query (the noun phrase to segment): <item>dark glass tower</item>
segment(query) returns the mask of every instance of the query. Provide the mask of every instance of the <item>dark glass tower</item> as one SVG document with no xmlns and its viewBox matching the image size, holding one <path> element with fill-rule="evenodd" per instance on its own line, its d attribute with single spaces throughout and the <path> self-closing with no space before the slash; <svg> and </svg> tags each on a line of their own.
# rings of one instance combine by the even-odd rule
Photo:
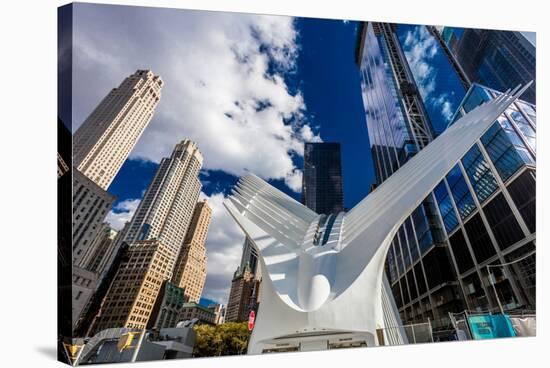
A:
<svg viewBox="0 0 550 368">
<path fill-rule="evenodd" d="M 497 120 L 491 127 L 439 184 L 433 192 L 438 206 L 439 216 L 444 225 L 445 238 L 450 247 L 455 269 L 467 309 L 476 312 L 484 311 L 512 313 L 529 311 L 533 312 L 536 308 L 535 256 L 536 248 L 536 169 L 535 165 L 536 153 L 535 135 L 536 129 L 536 113 L 535 106 L 523 101 L 515 101 Z M 498 96 L 499 92 L 474 83 L 467 93 L 456 113 L 453 122 L 479 105 Z M 494 267 L 503 264 L 509 265 L 505 267 Z"/>
<path fill-rule="evenodd" d="M 519 31 L 503 31 L 476 29 L 458 29 L 445 27 L 441 33 L 441 39 L 450 50 L 471 82 L 476 82 L 499 91 L 504 91 L 515 87 L 519 84 L 525 84 L 536 79 L 536 47 Z M 534 82 L 521 98 L 526 101 L 536 104 L 536 86 Z"/>
<path fill-rule="evenodd" d="M 374 162 L 377 184 L 381 184 L 385 180 L 413 155 L 428 144 L 434 137 L 433 129 L 424 108 L 421 97 L 412 74 L 399 43 L 395 30 L 396 25 L 369 22 L 363 24 L 359 31 L 359 36 L 356 60 L 361 72 L 361 86 L 371 149 Z"/>
<path fill-rule="evenodd" d="M 343 188 L 341 166 L 340 143 L 305 143 L 304 148 L 304 165 L 302 187 L 302 203 L 306 206 L 319 214 L 336 214 L 343 211 Z"/>
<path fill-rule="evenodd" d="M 403 224 L 394 238 L 386 260 L 386 271 L 403 323 L 425 322 L 430 318 L 436 336 L 444 338 L 449 327 L 448 312 L 475 311 L 526 310 L 535 308 L 534 254 L 535 244 L 535 173 L 534 169 L 536 117 L 535 106 L 518 100 L 472 148 Z M 407 63 L 395 34 L 395 25 L 379 23 L 363 23 L 359 30 L 356 59 L 361 75 L 361 86 L 368 130 L 378 185 L 433 139 L 432 130 Z M 473 83 L 469 89 L 452 121 L 456 120 L 480 104 L 493 98 L 500 92 Z M 512 262 L 522 260 L 504 273 L 488 267 Z M 470 85 L 468 78 L 462 78 L 464 87 Z"/>
<path fill-rule="evenodd" d="M 258 252 L 248 237 L 246 237 L 243 245 L 243 249 L 240 266 L 240 270 L 242 271 L 248 266 L 253 274 L 259 279 L 259 271 Z"/>
<path fill-rule="evenodd" d="M 359 29 L 356 59 L 361 75 L 361 87 L 371 150 L 374 162 L 377 186 L 383 182 L 419 151 L 433 140 L 434 133 L 413 76 L 395 33 L 397 25 L 393 24 L 364 22 Z M 386 273 L 403 323 L 424 322 L 430 320 L 446 318 L 449 311 L 458 311 L 463 309 L 456 276 L 453 272 L 450 254 L 444 242 L 444 235 L 441 224 L 436 219 L 436 206 L 432 197 L 428 196 L 403 223 L 393 240 L 386 260 Z"/>
</svg>

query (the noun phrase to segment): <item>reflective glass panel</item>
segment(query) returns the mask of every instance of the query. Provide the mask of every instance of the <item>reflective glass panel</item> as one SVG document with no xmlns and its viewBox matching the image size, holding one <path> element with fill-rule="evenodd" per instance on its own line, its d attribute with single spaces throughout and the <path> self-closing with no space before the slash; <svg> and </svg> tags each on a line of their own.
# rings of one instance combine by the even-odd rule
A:
<svg viewBox="0 0 550 368">
<path fill-rule="evenodd" d="M 479 148 L 476 143 L 462 159 L 462 162 L 471 184 L 478 199 L 482 203 L 497 189 L 498 185 L 496 180 L 488 164 L 484 158 Z"/>
<path fill-rule="evenodd" d="M 466 182 L 457 164 L 447 175 L 447 179 L 449 186 L 457 207 L 459 213 L 462 219 L 464 219 L 475 210 L 476 207 Z"/>
</svg>

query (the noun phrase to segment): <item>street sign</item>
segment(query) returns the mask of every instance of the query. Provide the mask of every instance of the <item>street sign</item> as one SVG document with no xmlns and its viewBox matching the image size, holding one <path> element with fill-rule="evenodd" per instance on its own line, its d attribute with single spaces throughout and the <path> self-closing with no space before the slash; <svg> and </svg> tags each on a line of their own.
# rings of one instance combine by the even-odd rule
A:
<svg viewBox="0 0 550 368">
<path fill-rule="evenodd" d="M 254 328 L 255 314 L 254 310 L 251 310 L 249 315 L 248 324 L 248 330 L 250 331 Z"/>
</svg>

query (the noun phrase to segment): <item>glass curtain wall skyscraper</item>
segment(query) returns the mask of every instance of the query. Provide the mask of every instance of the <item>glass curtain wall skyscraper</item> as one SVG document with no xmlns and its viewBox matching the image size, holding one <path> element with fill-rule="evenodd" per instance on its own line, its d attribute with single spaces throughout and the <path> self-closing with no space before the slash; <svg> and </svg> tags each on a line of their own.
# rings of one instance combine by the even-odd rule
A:
<svg viewBox="0 0 550 368">
<path fill-rule="evenodd" d="M 304 165 L 302 187 L 302 203 L 306 206 L 319 214 L 337 214 L 343 210 L 343 190 L 340 147 L 340 143 L 310 143 L 308 142 L 304 144 Z"/>
<path fill-rule="evenodd" d="M 386 260 L 386 272 L 403 321 L 408 323 L 432 320 L 435 331 L 448 328 L 448 312 L 498 310 L 500 303 L 503 309 L 534 309 L 534 279 L 524 275 L 533 275 L 534 255 L 524 258 L 533 251 L 535 242 L 534 211 L 535 206 L 534 143 L 536 124 L 535 106 L 519 101 L 495 124 L 402 225 L 393 241 Z M 378 185 L 423 147 L 415 135 L 410 116 L 411 111 L 404 97 L 410 91 L 414 81 L 409 71 L 407 81 L 401 80 L 399 70 L 410 71 L 395 35 L 395 25 L 365 22 L 360 29 L 356 56 L 361 75 L 361 85 L 369 135 Z M 470 89 L 452 121 L 498 93 L 475 84 Z M 505 275 L 493 268 L 491 277 L 486 266 L 510 262 L 522 258 L 521 266 L 516 266 L 510 274 Z M 430 132 L 429 121 L 424 112 L 425 131 Z"/>
<path fill-rule="evenodd" d="M 395 33 L 397 25 L 392 24 L 367 22 L 359 27 L 356 61 L 360 69 L 361 87 L 369 138 L 375 170 L 376 185 L 380 185 L 420 150 L 433 140 L 434 133 L 413 76 Z M 392 242 L 387 258 L 386 271 L 403 323 L 440 319 L 444 318 L 450 310 L 460 310 L 462 306 L 456 276 L 452 274 L 451 257 L 444 242 L 444 234 L 440 224 L 436 219 L 436 207 L 432 197 L 428 197 L 401 226 Z"/>
<path fill-rule="evenodd" d="M 517 101 L 507 109 L 435 189 L 434 193 L 447 238 L 453 253 L 456 270 L 468 309 L 476 311 L 501 309 L 508 312 L 516 310 L 536 310 L 535 254 L 536 248 L 536 156 L 536 107 L 524 101 Z M 474 83 L 463 100 L 452 121 L 473 109 L 480 104 L 496 97 L 501 93 Z M 505 268 L 491 266 L 499 264 L 511 264 Z"/>
<path fill-rule="evenodd" d="M 241 271 L 248 267 L 249 267 L 252 273 L 258 278 L 260 277 L 259 269 L 260 265 L 258 261 L 258 251 L 254 246 L 251 240 L 247 237 L 246 237 L 243 245 L 243 249 L 240 266 L 239 266 Z"/>
<path fill-rule="evenodd" d="M 519 84 L 525 84 L 536 79 L 536 46 L 526 38 L 523 32 L 498 30 L 468 29 L 445 27 L 441 33 L 441 40 L 448 47 L 471 82 L 476 82 L 482 85 L 501 91 L 513 88 Z M 531 103 L 536 103 L 536 85 L 534 82 L 529 89 L 523 94 L 522 99 Z"/>
</svg>

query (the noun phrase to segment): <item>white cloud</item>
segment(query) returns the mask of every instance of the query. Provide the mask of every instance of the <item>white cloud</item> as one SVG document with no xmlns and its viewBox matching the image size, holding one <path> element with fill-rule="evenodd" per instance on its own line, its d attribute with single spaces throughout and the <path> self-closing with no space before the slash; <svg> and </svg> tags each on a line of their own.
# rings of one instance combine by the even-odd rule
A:
<svg viewBox="0 0 550 368">
<path fill-rule="evenodd" d="M 108 222 L 112 228 L 117 230 L 121 230 L 124 226 L 126 222 L 130 221 L 138 206 L 140 202 L 140 199 L 128 199 L 118 203 L 108 214 L 106 218 L 106 222 Z"/>
<path fill-rule="evenodd" d="M 177 142 L 185 138 L 196 141 L 205 158 L 204 168 L 208 170 L 221 170 L 234 175 L 243 175 L 247 170 L 267 179 L 283 179 L 292 189 L 299 189 L 295 182 L 297 169 L 291 160 L 294 154 L 303 155 L 303 141 L 320 141 L 320 137 L 312 131 L 304 115 L 306 108 L 301 91 L 290 91 L 284 79 L 285 73 L 293 73 L 299 47 L 293 18 L 227 13 L 166 10 L 162 9 L 95 6 L 80 4 L 76 7 L 74 27 L 74 114 L 77 125 L 81 123 L 105 94 L 125 77 L 139 68 L 149 68 L 162 77 L 165 82 L 160 103 L 152 120 L 130 157 L 158 162 L 162 157 L 169 155 Z"/>
<path fill-rule="evenodd" d="M 300 130 L 300 135 L 301 139 L 305 142 L 322 142 L 322 140 L 319 135 L 317 135 L 314 133 L 309 125 L 304 125 Z"/>
<path fill-rule="evenodd" d="M 435 90 L 435 84 L 434 80 L 436 73 L 435 69 L 431 65 L 431 61 L 437 53 L 436 40 L 430 34 L 425 26 L 417 26 L 412 30 L 408 31 L 405 38 L 404 47 L 404 51 L 422 96 L 426 99 Z"/>
<path fill-rule="evenodd" d="M 430 102 L 435 106 L 439 107 L 441 115 L 448 121 L 453 117 L 454 111 L 453 106 L 449 99 L 447 94 L 445 93 L 441 93 L 437 98 L 433 98 Z"/>
<path fill-rule="evenodd" d="M 440 113 L 445 120 L 449 121 L 453 114 L 454 110 L 447 93 L 442 93 L 434 95 L 436 88 L 436 80 L 437 72 L 432 65 L 434 58 L 438 52 L 436 39 L 431 35 L 425 26 L 416 26 L 414 29 L 407 32 L 404 43 L 404 52 L 408 61 L 423 100 L 440 110 Z"/>
<path fill-rule="evenodd" d="M 206 246 L 208 259 L 207 268 L 207 276 L 205 288 L 202 297 L 226 304 L 229 295 L 233 274 L 240 262 L 242 252 L 242 248 L 245 236 L 237 224 L 229 214 L 223 205 L 224 196 L 223 193 L 214 193 L 210 197 L 201 192 L 201 199 L 206 199 L 209 205 L 212 209 L 212 218 L 207 237 Z"/>
<path fill-rule="evenodd" d="M 296 169 L 290 173 L 289 172 L 285 178 L 285 182 L 289 188 L 296 192 L 301 192 L 302 182 L 303 172 L 300 170 Z"/>
</svg>

